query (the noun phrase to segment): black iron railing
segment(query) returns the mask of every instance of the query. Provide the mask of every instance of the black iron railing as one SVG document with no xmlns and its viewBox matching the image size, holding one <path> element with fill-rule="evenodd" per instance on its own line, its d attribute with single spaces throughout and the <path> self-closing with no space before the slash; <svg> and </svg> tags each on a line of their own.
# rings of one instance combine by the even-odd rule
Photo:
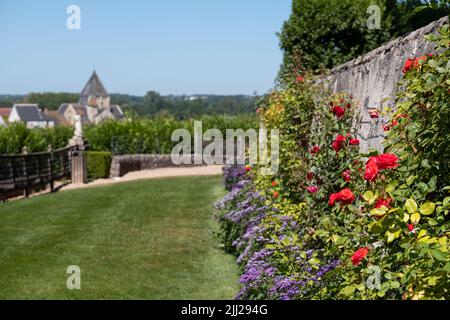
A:
<svg viewBox="0 0 450 320">
<path fill-rule="evenodd" d="M 4 200 L 8 198 L 23 194 L 27 196 L 35 190 L 42 189 L 49 185 L 51 190 L 54 191 L 54 181 L 70 177 L 71 173 L 71 153 L 77 151 L 76 147 L 67 147 L 53 151 L 28 154 L 0 155 L 0 200 Z"/>
</svg>

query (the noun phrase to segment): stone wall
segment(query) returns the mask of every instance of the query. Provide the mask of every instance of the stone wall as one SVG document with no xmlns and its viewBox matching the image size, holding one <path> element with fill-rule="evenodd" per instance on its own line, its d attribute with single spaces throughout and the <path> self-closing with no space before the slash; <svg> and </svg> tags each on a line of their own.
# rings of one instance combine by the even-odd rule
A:
<svg viewBox="0 0 450 320">
<path fill-rule="evenodd" d="M 366 152 L 370 147 L 382 150 L 382 143 L 384 136 L 383 125 L 387 119 L 380 118 L 376 121 L 371 121 L 367 110 L 374 109 L 382 110 L 382 106 L 393 106 L 393 98 L 386 102 L 386 98 L 394 97 L 397 89 L 397 85 L 402 76 L 402 70 L 405 60 L 410 57 L 414 57 L 433 52 L 434 44 L 426 41 L 423 36 L 436 32 L 438 28 L 448 22 L 447 16 L 401 38 L 392 41 L 366 54 L 333 69 L 326 78 L 326 85 L 334 92 L 345 92 L 351 94 L 361 110 L 357 124 L 359 137 L 361 141 L 361 152 Z"/>
<path fill-rule="evenodd" d="M 188 167 L 195 165 L 177 165 L 173 164 L 171 159 L 171 155 L 149 154 L 137 154 L 135 155 L 118 155 L 113 157 L 110 172 L 110 178 L 120 177 L 124 175 L 129 172 L 136 171 L 151 169 L 163 168 L 172 167 L 181 167 L 179 166 Z"/>
</svg>

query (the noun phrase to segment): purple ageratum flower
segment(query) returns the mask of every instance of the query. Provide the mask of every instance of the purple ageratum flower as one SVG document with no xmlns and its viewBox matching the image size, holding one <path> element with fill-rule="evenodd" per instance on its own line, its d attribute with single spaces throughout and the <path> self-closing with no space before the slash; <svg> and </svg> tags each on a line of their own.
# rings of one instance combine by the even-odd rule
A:
<svg viewBox="0 0 450 320">
<path fill-rule="evenodd" d="M 268 249 L 264 249 L 259 251 L 253 253 L 253 254 L 248 261 L 245 267 L 244 273 L 240 276 L 240 283 L 244 285 L 236 297 L 236 299 L 245 299 L 247 296 L 250 290 L 257 288 L 264 282 L 265 278 L 269 277 L 273 277 L 275 273 L 275 269 L 268 261 L 267 263 L 267 258 L 271 256 L 273 251 Z"/>
<path fill-rule="evenodd" d="M 234 223 L 238 223 L 244 218 L 252 214 L 260 212 L 263 212 L 268 208 L 264 207 L 250 206 L 244 209 L 232 211 L 224 215 L 224 218 Z"/>
<path fill-rule="evenodd" d="M 225 197 L 218 201 L 214 205 L 216 209 L 224 209 L 227 203 L 228 203 L 236 199 L 237 197 L 241 195 L 241 190 L 250 182 L 245 180 L 237 183 Z"/>
<path fill-rule="evenodd" d="M 258 281 L 262 275 L 268 275 L 270 276 L 274 274 L 274 269 L 268 262 L 262 261 L 255 261 L 253 262 L 248 264 L 244 273 L 241 275 L 240 280 L 241 283 L 250 286 L 257 286 L 258 282 Z"/>
<path fill-rule="evenodd" d="M 269 295 L 273 297 L 278 297 L 282 300 L 290 300 L 301 293 L 301 288 L 305 285 L 305 281 L 296 280 L 295 278 L 282 276 L 277 276 L 274 280 L 274 284 L 269 290 Z"/>
<path fill-rule="evenodd" d="M 323 277 L 325 274 L 333 270 L 338 266 L 340 265 L 341 261 L 339 260 L 334 260 L 321 267 L 317 273 L 316 272 L 316 277 L 319 278 Z"/>
<path fill-rule="evenodd" d="M 227 190 L 231 190 L 236 184 L 237 183 L 243 180 L 249 180 L 249 176 L 247 175 L 245 170 L 245 166 L 241 165 L 227 165 L 223 167 L 224 178 L 225 182 L 225 186 Z"/>
</svg>

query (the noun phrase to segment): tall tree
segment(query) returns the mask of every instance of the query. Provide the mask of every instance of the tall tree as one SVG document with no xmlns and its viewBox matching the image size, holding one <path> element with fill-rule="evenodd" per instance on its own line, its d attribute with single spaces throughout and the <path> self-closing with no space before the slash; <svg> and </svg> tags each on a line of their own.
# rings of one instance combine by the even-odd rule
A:
<svg viewBox="0 0 450 320">
<path fill-rule="evenodd" d="M 292 7 L 292 14 L 283 26 L 282 31 L 279 35 L 280 41 L 280 46 L 284 53 L 284 58 L 281 73 L 287 72 L 294 63 L 298 65 L 297 59 L 301 59 L 300 67 L 316 70 L 322 67 L 330 68 L 350 60 L 373 49 L 394 38 L 416 29 L 438 18 L 448 14 L 448 5 L 441 0 L 440 9 L 435 10 L 427 9 L 420 12 L 415 12 L 416 7 L 426 3 L 426 1 L 416 0 L 405 0 L 401 1 L 393 0 L 293 0 Z M 371 14 L 368 9 L 373 3 L 380 8 L 380 29 L 368 29 L 367 22 Z"/>
</svg>

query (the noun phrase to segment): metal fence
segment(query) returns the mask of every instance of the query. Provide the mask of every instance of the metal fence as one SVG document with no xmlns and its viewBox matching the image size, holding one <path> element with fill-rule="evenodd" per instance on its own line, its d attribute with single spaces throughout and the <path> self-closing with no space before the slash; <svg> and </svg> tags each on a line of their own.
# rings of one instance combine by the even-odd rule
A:
<svg viewBox="0 0 450 320">
<path fill-rule="evenodd" d="M 8 198 L 24 194 L 27 196 L 35 190 L 44 189 L 48 184 L 53 192 L 54 188 L 54 181 L 70 177 L 71 173 L 71 152 L 76 151 L 76 147 L 69 147 L 48 152 L 27 154 L 5 155 L 0 155 L 0 200 L 4 200 Z"/>
</svg>

